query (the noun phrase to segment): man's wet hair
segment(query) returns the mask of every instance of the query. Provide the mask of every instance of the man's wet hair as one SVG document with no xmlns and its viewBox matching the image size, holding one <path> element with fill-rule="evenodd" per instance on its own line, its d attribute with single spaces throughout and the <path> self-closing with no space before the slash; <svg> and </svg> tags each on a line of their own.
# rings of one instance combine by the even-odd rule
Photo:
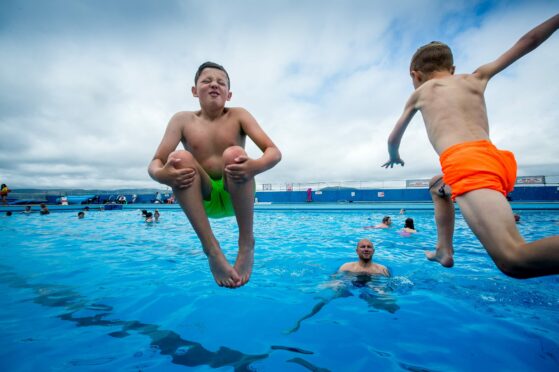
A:
<svg viewBox="0 0 559 372">
<path fill-rule="evenodd" d="M 422 46 L 414 53 L 410 65 L 410 71 L 418 71 L 427 74 L 437 71 L 449 70 L 454 66 L 452 50 L 447 45 L 439 41 L 434 41 L 430 43 Z"/>
<path fill-rule="evenodd" d="M 390 221 L 390 216 L 386 216 L 384 217 L 383 217 L 382 221 L 383 223 L 387 223 L 388 221 L 389 219 Z"/>
<path fill-rule="evenodd" d="M 213 62 L 208 61 L 200 65 L 195 75 L 195 80 L 194 78 L 195 86 L 202 72 L 205 68 L 212 68 L 217 69 L 224 72 L 226 76 L 228 88 L 230 89 L 231 85 L 230 84 L 230 79 L 228 74 L 224 67 L 218 64 Z"/>
</svg>

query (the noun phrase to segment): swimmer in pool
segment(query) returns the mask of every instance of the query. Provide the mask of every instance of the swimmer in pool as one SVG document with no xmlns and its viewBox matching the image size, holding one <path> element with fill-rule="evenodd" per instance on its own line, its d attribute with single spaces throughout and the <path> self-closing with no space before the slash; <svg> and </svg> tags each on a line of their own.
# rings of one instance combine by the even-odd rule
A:
<svg viewBox="0 0 559 372">
<path fill-rule="evenodd" d="M 344 272 L 361 273 L 375 275 L 390 276 L 388 269 L 384 265 L 378 264 L 373 262 L 373 257 L 375 250 L 372 242 L 368 239 L 362 239 L 357 243 L 356 252 L 358 257 L 358 261 L 345 263 L 338 270 L 338 272 Z"/>
<path fill-rule="evenodd" d="M 363 228 L 368 229 L 386 229 L 391 227 L 392 223 L 391 217 L 389 216 L 384 216 L 381 223 L 373 226 L 366 226 Z"/>
<path fill-rule="evenodd" d="M 369 239 L 361 239 L 357 244 L 357 253 L 358 261 L 345 263 L 338 270 L 337 279 L 329 283 L 324 287 L 334 292 L 328 292 L 323 299 L 313 306 L 311 312 L 304 316 L 296 322 L 294 327 L 285 333 L 291 333 L 295 332 L 300 328 L 303 321 L 316 315 L 327 304 L 334 299 L 356 296 L 365 301 L 370 307 L 391 313 L 395 313 L 401 307 L 396 304 L 396 299 L 388 292 L 393 291 L 382 278 L 390 277 L 390 273 L 384 265 L 373 263 L 373 256 L 375 252 L 373 245 Z"/>
<path fill-rule="evenodd" d="M 367 239 L 361 239 L 357 244 L 356 252 L 358 257 L 358 261 L 345 263 L 338 270 L 338 276 L 342 274 L 341 280 L 336 280 L 329 283 L 324 287 L 334 291 L 329 293 L 323 299 L 313 306 L 312 311 L 297 321 L 294 327 L 285 333 L 293 333 L 299 329 L 303 321 L 312 317 L 318 313 L 326 304 L 335 299 L 356 296 L 366 301 L 369 306 L 376 309 L 394 313 L 400 308 L 396 303 L 395 298 L 389 294 L 391 288 L 381 278 L 390 277 L 390 272 L 384 265 L 373 263 L 372 259 L 375 250 L 371 241 Z"/>
<path fill-rule="evenodd" d="M 448 46 L 439 42 L 433 42 L 418 49 L 411 60 L 410 73 L 415 90 L 406 103 L 403 114 L 397 122 L 388 140 L 389 160 L 382 166 L 389 169 L 398 164 L 405 165 L 399 154 L 400 143 L 405 130 L 417 111 L 421 111 L 429 139 L 440 158 L 444 183 L 450 186 L 452 193 L 451 198 L 459 204 L 463 217 L 500 270 L 506 275 L 516 278 L 528 278 L 546 275 L 559 274 L 559 236 L 550 237 L 527 244 L 516 227 L 512 210 L 506 198 L 515 184 L 517 167 L 514 155 L 510 152 L 497 149 L 491 142 L 484 93 L 490 79 L 513 63 L 539 46 L 559 28 L 559 13 L 539 25 L 520 38 L 516 44 L 495 60 L 480 67 L 470 74 L 454 75 L 453 54 Z M 440 236 L 453 233 L 453 227 L 439 232 L 439 240 L 435 252 L 428 254 L 428 258 L 447 267 L 452 266 L 454 253 L 451 245 L 443 244 L 452 240 L 452 235 Z M 444 208 L 446 204 L 435 204 L 435 208 Z M 449 208 L 444 214 L 452 213 Z"/>
<path fill-rule="evenodd" d="M 405 222 L 404 227 L 402 230 L 402 232 L 409 233 L 407 234 L 417 233 L 414 226 L 414 222 L 413 218 L 406 218 Z"/>
<path fill-rule="evenodd" d="M 276 165 L 281 159 L 280 151 L 247 110 L 238 107 L 232 108 L 224 106 L 231 98 L 229 75 L 222 66 L 211 62 L 206 62 L 197 69 L 191 94 L 199 100 L 200 110 L 178 112 L 171 118 L 161 142 L 148 168 L 149 175 L 155 180 L 171 187 L 176 198 L 198 236 L 208 260 L 214 279 L 219 286 L 237 288 L 247 283 L 252 273 L 254 252 L 253 211 L 255 184 L 254 177 Z M 211 228 L 208 218 L 220 218 L 235 215 L 239 229 L 238 254 L 234 267 L 228 262 Z M 244 149 L 247 135 L 263 153 L 260 158 L 250 158 Z M 182 141 L 184 150 L 175 150 Z"/>
</svg>

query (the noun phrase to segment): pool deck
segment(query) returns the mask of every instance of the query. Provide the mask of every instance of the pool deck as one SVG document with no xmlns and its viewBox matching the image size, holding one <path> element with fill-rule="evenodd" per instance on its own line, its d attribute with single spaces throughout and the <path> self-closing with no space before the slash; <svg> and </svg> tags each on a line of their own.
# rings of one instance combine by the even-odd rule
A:
<svg viewBox="0 0 559 372">
<path fill-rule="evenodd" d="M 342 211 L 353 210 L 389 210 L 400 211 L 402 208 L 408 211 L 427 210 L 433 210 L 433 204 L 429 202 L 360 202 L 318 203 L 255 203 L 255 211 L 329 211 L 338 210 Z M 559 210 L 559 202 L 510 202 L 511 206 L 513 210 Z M 179 204 L 124 204 L 121 209 L 113 209 L 116 210 L 152 210 L 156 209 L 163 210 L 180 210 Z M 75 204 L 70 205 L 48 205 L 48 209 L 52 212 L 70 212 L 83 210 L 85 207 L 89 207 L 91 212 L 101 210 L 104 205 L 96 204 L 83 205 Z M 25 205 L 0 205 L 0 213 L 4 213 L 11 210 L 14 214 L 24 211 Z M 32 212 L 38 212 L 40 208 L 39 205 L 32 205 Z"/>
</svg>

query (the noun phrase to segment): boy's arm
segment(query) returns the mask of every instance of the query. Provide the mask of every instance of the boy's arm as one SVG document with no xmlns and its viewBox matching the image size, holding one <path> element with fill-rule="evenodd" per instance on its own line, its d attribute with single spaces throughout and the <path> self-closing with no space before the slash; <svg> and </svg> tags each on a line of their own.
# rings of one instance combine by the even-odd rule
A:
<svg viewBox="0 0 559 372">
<path fill-rule="evenodd" d="M 522 57 L 535 49 L 555 32 L 559 27 L 559 14 L 557 14 L 531 30 L 523 36 L 507 51 L 494 61 L 480 67 L 472 74 L 483 80 L 488 80 L 498 73 L 503 70 Z"/>
<path fill-rule="evenodd" d="M 394 164 L 400 164 L 404 167 L 404 161 L 400 157 L 399 152 L 399 148 L 402 137 L 409 123 L 417 111 L 416 105 L 417 99 L 417 89 L 407 102 L 402 115 L 397 122 L 388 139 L 388 144 L 389 160 L 381 166 L 387 168 L 393 168 Z"/>
<path fill-rule="evenodd" d="M 229 173 L 242 174 L 242 178 L 233 177 L 241 182 L 247 179 L 265 171 L 276 165 L 281 159 L 281 153 L 278 148 L 258 124 L 252 115 L 244 109 L 239 109 L 239 118 L 243 132 L 250 138 L 263 153 L 261 157 L 257 159 L 252 159 L 243 157 L 239 157 L 236 164 L 232 164 L 226 167 L 225 171 Z"/>
<path fill-rule="evenodd" d="M 188 182 L 188 175 L 194 170 L 184 169 L 180 170 L 175 168 L 173 158 L 167 161 L 170 154 L 175 151 L 182 137 L 182 126 L 185 118 L 183 117 L 184 113 L 177 113 L 170 120 L 159 146 L 156 151 L 154 156 L 148 167 L 148 173 L 152 179 L 156 181 L 172 187 L 183 188 L 189 186 L 191 182 Z"/>
</svg>

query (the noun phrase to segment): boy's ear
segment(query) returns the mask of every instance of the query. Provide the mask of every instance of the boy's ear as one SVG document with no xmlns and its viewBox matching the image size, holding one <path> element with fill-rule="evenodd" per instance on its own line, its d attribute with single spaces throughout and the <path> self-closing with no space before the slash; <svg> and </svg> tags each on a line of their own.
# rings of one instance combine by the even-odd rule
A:
<svg viewBox="0 0 559 372">
<path fill-rule="evenodd" d="M 195 86 L 194 85 L 191 89 L 193 96 L 194 97 L 198 97 L 197 90 Z"/>
<path fill-rule="evenodd" d="M 229 90 L 227 97 L 227 99 L 225 100 L 230 101 L 232 96 L 232 92 L 230 91 Z"/>
<path fill-rule="evenodd" d="M 411 70 L 410 73 L 411 78 L 419 82 L 422 82 L 423 80 L 423 74 L 420 72 L 415 70 Z"/>
</svg>

